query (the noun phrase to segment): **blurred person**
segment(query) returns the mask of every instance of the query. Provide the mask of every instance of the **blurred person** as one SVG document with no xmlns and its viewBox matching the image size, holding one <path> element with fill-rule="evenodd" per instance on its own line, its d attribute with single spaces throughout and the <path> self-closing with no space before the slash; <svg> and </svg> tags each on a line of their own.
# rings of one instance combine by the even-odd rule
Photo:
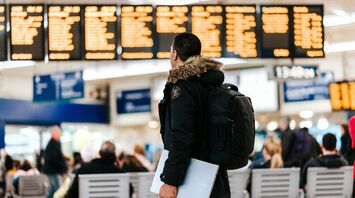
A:
<svg viewBox="0 0 355 198">
<path fill-rule="evenodd" d="M 137 159 L 135 155 L 126 155 L 122 166 L 122 169 L 127 172 L 148 172 L 149 170 Z"/>
<path fill-rule="evenodd" d="M 73 166 L 73 171 L 71 172 L 75 173 L 76 173 L 76 172 L 83 164 L 84 163 L 82 158 L 80 152 L 74 152 L 73 155 L 73 161 L 74 159 Z"/>
<path fill-rule="evenodd" d="M 136 144 L 134 148 L 134 155 L 137 160 L 139 160 L 140 163 L 149 171 L 154 171 L 155 167 L 150 163 L 146 156 L 146 154 L 143 146 L 139 144 Z"/>
<path fill-rule="evenodd" d="M 279 122 L 279 127 L 276 132 L 277 132 L 281 140 L 282 154 L 282 158 L 285 163 L 286 166 L 293 163 L 292 151 L 294 140 L 295 142 L 295 137 L 290 128 L 290 118 L 286 117 L 284 118 L 282 118 Z"/>
<path fill-rule="evenodd" d="M 352 140 L 349 131 L 349 126 L 346 124 L 342 124 L 341 127 L 342 134 L 341 139 L 341 147 L 340 151 L 341 153 L 344 157 L 349 163 L 349 164 L 353 164 L 355 159 L 355 151 L 352 147 Z"/>
<path fill-rule="evenodd" d="M 70 198 L 77 198 L 79 195 L 79 175 L 84 174 L 92 174 L 113 173 L 121 173 L 125 172 L 121 170 L 118 165 L 116 159 L 116 149 L 115 145 L 111 142 L 107 141 L 102 144 L 102 145 L 99 152 L 100 157 L 95 159 L 88 163 L 82 165 L 82 167 L 78 169 L 71 187 L 70 188 L 68 196 Z"/>
<path fill-rule="evenodd" d="M 36 153 L 36 166 L 37 170 L 41 170 L 40 171 L 43 169 L 44 161 L 44 149 L 41 149 L 39 153 Z"/>
<path fill-rule="evenodd" d="M 14 174 L 13 180 L 13 184 L 15 188 L 15 192 L 18 193 L 18 185 L 19 177 L 23 176 L 40 175 L 40 173 L 28 160 L 24 160 L 17 171 Z"/>
<path fill-rule="evenodd" d="M 352 148 L 354 152 L 355 150 L 355 116 L 351 116 L 353 117 L 349 120 L 349 133 L 351 138 L 352 144 Z M 353 165 L 354 169 L 353 173 L 354 183 L 353 189 L 355 189 L 355 161 L 353 161 Z M 353 192 L 353 197 L 355 197 L 355 192 Z"/>
<path fill-rule="evenodd" d="M 281 145 L 280 141 L 276 138 L 272 136 L 266 138 L 264 144 L 262 151 L 262 155 L 264 159 L 264 162 L 262 163 L 257 164 L 253 164 L 252 168 L 283 168 L 284 164 L 281 154 Z"/>
<path fill-rule="evenodd" d="M 6 154 L 5 159 L 5 171 L 7 175 L 13 175 L 16 171 L 16 169 L 14 165 L 14 161 L 12 157 L 10 155 Z"/>
<path fill-rule="evenodd" d="M 44 156 L 44 160 L 43 173 L 44 173 L 48 176 L 50 184 L 48 193 L 47 197 L 49 198 L 53 197 L 53 195 L 57 190 L 60 186 L 61 176 L 67 172 L 68 170 L 67 164 L 61 148 L 61 141 L 60 143 L 61 132 L 60 128 L 57 126 L 55 126 L 50 128 L 51 134 L 51 138 L 45 150 Z"/>
<path fill-rule="evenodd" d="M 304 188 L 306 184 L 307 180 L 307 174 L 308 168 L 313 167 L 321 167 L 334 168 L 338 168 L 342 166 L 346 166 L 349 164 L 348 163 L 342 156 L 337 154 L 336 146 L 337 142 L 336 136 L 330 133 L 328 133 L 323 136 L 322 143 L 322 152 L 323 154 L 319 157 L 315 159 L 312 159 L 306 163 L 302 170 L 302 173 L 300 183 L 300 188 Z"/>
<path fill-rule="evenodd" d="M 171 68 L 164 91 L 164 98 L 159 104 L 159 111 L 161 127 L 161 133 L 164 145 L 164 149 L 169 150 L 169 155 L 160 178 L 163 183 L 164 183 L 160 189 L 160 198 L 172 198 L 177 196 L 178 187 L 182 184 L 190 158 L 203 159 L 207 158 L 206 131 L 208 131 L 208 100 L 206 100 L 210 90 L 222 85 L 224 79 L 224 75 L 220 68 L 223 64 L 207 57 L 201 56 L 201 43 L 199 39 L 196 35 L 189 33 L 181 33 L 175 37 L 170 49 L 170 58 Z M 227 170 L 220 167 L 217 174 L 211 197 L 226 198 L 230 197 L 230 188 L 228 178 Z"/>
<path fill-rule="evenodd" d="M 287 166 L 292 166 L 303 167 L 310 159 L 317 158 L 321 153 L 322 152 L 320 146 L 314 137 L 309 133 L 309 129 L 307 128 L 304 128 L 300 129 L 296 129 L 293 133 L 294 137 L 294 141 L 292 149 L 292 164 L 290 160 Z"/>
</svg>

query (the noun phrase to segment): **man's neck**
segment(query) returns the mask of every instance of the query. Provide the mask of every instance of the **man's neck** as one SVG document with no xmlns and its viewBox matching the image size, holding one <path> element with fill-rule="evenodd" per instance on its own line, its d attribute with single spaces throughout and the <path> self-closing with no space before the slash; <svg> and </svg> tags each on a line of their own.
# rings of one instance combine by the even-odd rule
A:
<svg viewBox="0 0 355 198">
<path fill-rule="evenodd" d="M 330 155 L 335 155 L 338 153 L 334 150 L 335 151 L 331 151 L 323 150 L 323 156 Z"/>
</svg>

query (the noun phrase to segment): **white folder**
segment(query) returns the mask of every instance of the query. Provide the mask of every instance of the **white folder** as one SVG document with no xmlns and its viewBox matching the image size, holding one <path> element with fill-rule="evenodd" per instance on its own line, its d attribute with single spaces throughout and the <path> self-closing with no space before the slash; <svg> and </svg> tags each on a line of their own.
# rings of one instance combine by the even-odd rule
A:
<svg viewBox="0 0 355 198">
<path fill-rule="evenodd" d="M 199 160 L 191 159 L 185 178 L 182 185 L 178 187 L 178 191 L 177 198 L 188 198 L 192 197 L 197 198 L 209 198 L 213 188 L 214 184 L 218 171 L 219 166 L 214 164 L 209 163 Z M 151 188 L 151 192 L 159 194 L 160 188 L 163 184 L 160 178 L 160 176 L 164 168 L 165 162 L 167 160 L 169 151 L 165 150 L 161 153 L 161 157 L 155 174 Z"/>
</svg>

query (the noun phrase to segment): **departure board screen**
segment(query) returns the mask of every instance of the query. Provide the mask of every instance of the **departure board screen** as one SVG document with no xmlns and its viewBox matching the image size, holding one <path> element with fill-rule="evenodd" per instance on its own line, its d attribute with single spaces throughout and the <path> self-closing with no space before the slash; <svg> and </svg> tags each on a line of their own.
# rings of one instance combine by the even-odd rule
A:
<svg viewBox="0 0 355 198">
<path fill-rule="evenodd" d="M 59 5 L 54 5 L 52 6 L 48 6 L 48 46 L 49 60 L 80 60 L 81 58 L 81 6 L 75 5 L 67 5 L 63 6 Z"/>
<path fill-rule="evenodd" d="M 235 56 L 245 58 L 253 58 L 258 57 L 258 47 L 256 25 L 256 5 L 228 5 L 225 7 L 226 25 L 226 47 L 225 51 L 224 56 L 231 57 Z"/>
<path fill-rule="evenodd" d="M 7 47 L 6 30 L 6 9 L 5 5 L 0 5 L 0 61 L 3 61 L 7 60 Z"/>
<path fill-rule="evenodd" d="M 85 50 L 85 60 L 113 60 L 117 58 L 117 6 L 113 5 L 92 5 L 88 6 L 85 6 L 84 19 Z"/>
<path fill-rule="evenodd" d="M 156 28 L 157 36 L 158 42 L 157 40 L 158 47 L 157 58 L 169 58 L 170 54 L 170 47 L 173 40 L 177 34 L 187 32 L 188 28 L 188 18 L 189 6 L 157 6 L 156 13 Z"/>
<path fill-rule="evenodd" d="M 261 7 L 261 40 L 261 51 L 262 57 L 267 58 L 287 58 L 291 56 L 291 39 L 290 35 L 291 31 L 291 10 L 289 6 L 282 6 L 266 5 Z"/>
<path fill-rule="evenodd" d="M 206 56 L 215 57 L 221 57 L 222 53 L 221 35 L 223 28 L 223 6 L 202 5 L 195 6 L 192 6 L 191 17 L 192 33 L 198 36 L 201 41 L 202 45 L 202 55 Z"/>
<path fill-rule="evenodd" d="M 313 58 L 318 57 L 324 57 L 324 53 L 323 46 L 324 42 L 323 17 L 323 5 L 313 5 L 309 6 L 305 5 L 298 6 L 293 6 L 293 16 L 294 24 L 293 22 L 294 30 L 294 51 L 293 57 L 309 57 Z"/>
<path fill-rule="evenodd" d="M 10 44 L 11 50 L 11 60 L 44 60 L 44 29 L 43 25 L 44 5 L 10 5 L 10 14 L 11 40 Z"/>
<path fill-rule="evenodd" d="M 331 83 L 329 87 L 330 89 L 330 96 L 332 108 L 334 110 L 355 110 L 355 82 L 339 82 L 337 83 Z"/>
<path fill-rule="evenodd" d="M 121 6 L 121 35 L 122 55 L 122 59 L 148 59 L 153 58 L 153 48 L 154 44 L 153 35 L 153 7 L 150 5 L 142 5 L 138 6 Z"/>
</svg>

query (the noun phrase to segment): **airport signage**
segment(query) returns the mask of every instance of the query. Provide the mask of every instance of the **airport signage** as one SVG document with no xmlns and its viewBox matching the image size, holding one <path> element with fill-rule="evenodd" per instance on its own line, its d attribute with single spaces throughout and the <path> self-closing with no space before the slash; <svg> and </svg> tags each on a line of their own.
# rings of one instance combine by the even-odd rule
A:
<svg viewBox="0 0 355 198">
<path fill-rule="evenodd" d="M 117 113 L 120 114 L 138 113 L 147 112 L 151 112 L 151 96 L 150 89 L 138 89 L 136 90 L 126 90 L 118 91 L 116 97 L 117 95 L 116 99 Z"/>
<path fill-rule="evenodd" d="M 33 91 L 34 89 L 33 100 L 34 102 L 57 101 L 74 99 L 83 98 L 84 96 L 84 88 L 83 71 L 75 71 L 71 72 L 58 73 L 47 75 L 37 75 L 33 77 Z"/>
<path fill-rule="evenodd" d="M 191 32 L 198 36 L 202 44 L 202 55 L 213 57 L 251 58 L 321 58 L 325 56 L 324 49 L 323 5 L 308 5 L 304 4 L 278 5 L 233 4 L 219 5 L 135 5 L 101 4 L 91 5 L 69 4 L 56 5 L 30 4 L 17 4 L 10 5 L 0 4 L 0 60 L 31 60 L 44 61 L 47 56 L 49 61 L 90 60 L 114 60 L 121 59 L 125 60 L 140 59 L 169 58 L 171 41 L 178 33 Z"/>
<path fill-rule="evenodd" d="M 285 103 L 294 102 L 312 101 L 317 100 L 329 99 L 329 90 L 328 85 L 332 82 L 334 78 L 334 74 L 331 72 L 325 72 L 320 74 L 318 78 L 313 80 L 295 80 L 287 81 L 283 83 L 283 89 L 284 101 Z"/>
<path fill-rule="evenodd" d="M 331 83 L 329 86 L 332 109 L 336 111 L 339 110 L 350 110 L 354 111 L 355 109 L 355 82 L 334 82 L 336 83 Z"/>
<path fill-rule="evenodd" d="M 274 79 L 282 80 L 297 79 L 313 79 L 318 77 L 320 72 L 318 66 L 314 65 L 278 65 L 274 67 L 273 66 L 272 77 Z"/>
</svg>

